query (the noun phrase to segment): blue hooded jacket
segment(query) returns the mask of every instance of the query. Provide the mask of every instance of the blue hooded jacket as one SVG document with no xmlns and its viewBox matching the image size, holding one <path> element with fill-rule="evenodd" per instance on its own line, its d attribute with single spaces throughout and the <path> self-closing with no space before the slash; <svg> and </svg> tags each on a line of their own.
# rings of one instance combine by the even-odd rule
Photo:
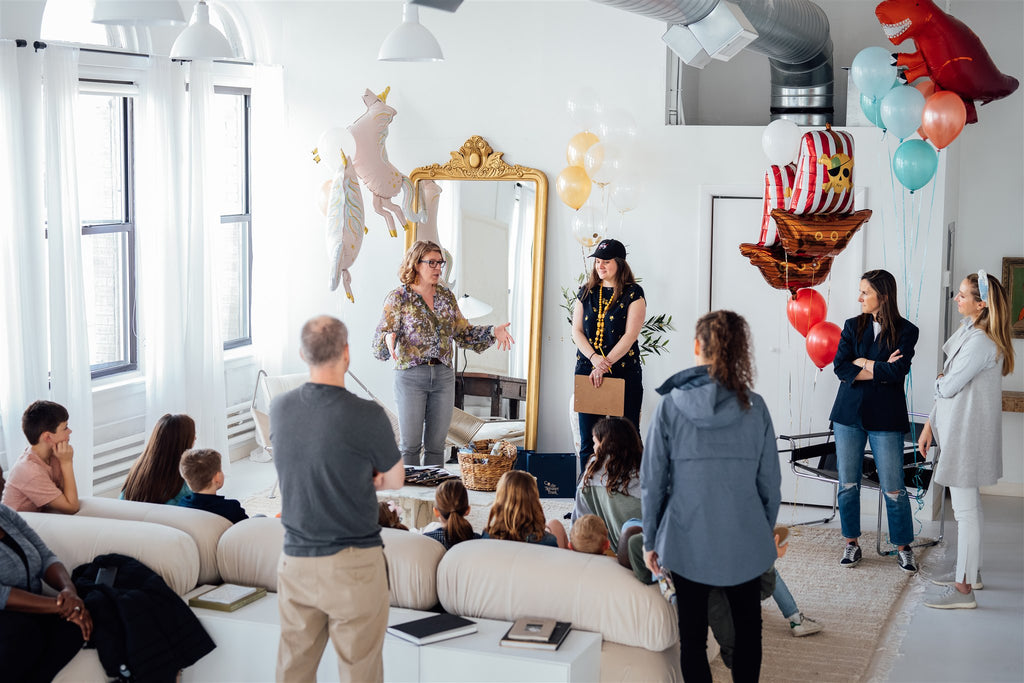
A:
<svg viewBox="0 0 1024 683">
<path fill-rule="evenodd" d="M 734 392 L 718 384 L 708 373 L 708 366 L 698 366 L 675 374 L 656 390 L 662 395 L 647 436 L 641 469 L 644 548 L 656 550 L 660 565 L 694 582 L 715 586 L 732 586 L 754 579 L 770 568 L 777 557 L 773 533 L 781 498 L 780 464 L 772 421 L 763 399 L 757 393 L 749 393 L 750 408 L 742 408 Z"/>
</svg>

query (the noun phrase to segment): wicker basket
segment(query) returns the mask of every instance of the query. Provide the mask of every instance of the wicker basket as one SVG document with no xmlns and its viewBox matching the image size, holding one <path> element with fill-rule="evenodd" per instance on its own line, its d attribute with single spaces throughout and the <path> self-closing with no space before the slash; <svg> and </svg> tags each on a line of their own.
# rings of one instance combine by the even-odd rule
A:
<svg viewBox="0 0 1024 683">
<path fill-rule="evenodd" d="M 514 467 L 517 457 L 517 448 L 509 441 L 500 441 L 495 448 L 495 452 L 491 453 L 490 449 L 482 451 L 476 449 L 485 447 L 478 442 L 474 442 L 474 451 L 459 451 L 458 456 L 462 480 L 467 489 L 479 491 L 494 491 L 501 476 Z"/>
</svg>

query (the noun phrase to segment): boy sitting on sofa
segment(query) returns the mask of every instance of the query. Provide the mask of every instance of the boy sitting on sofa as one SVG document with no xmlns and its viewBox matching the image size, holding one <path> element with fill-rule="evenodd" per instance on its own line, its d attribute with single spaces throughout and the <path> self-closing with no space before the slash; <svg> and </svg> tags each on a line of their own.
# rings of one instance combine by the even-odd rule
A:
<svg viewBox="0 0 1024 683">
<path fill-rule="evenodd" d="M 221 515 L 234 523 L 249 518 L 238 500 L 226 498 L 216 493 L 224 484 L 225 476 L 222 470 L 220 453 L 212 449 L 191 449 L 182 453 L 179 470 L 192 492 L 178 502 L 179 506 L 199 509 Z"/>
<path fill-rule="evenodd" d="M 22 429 L 30 444 L 11 468 L 3 492 L 2 503 L 19 512 L 36 512 L 40 511 L 76 514 L 80 507 L 73 467 L 74 450 L 69 441 L 72 430 L 68 428 L 68 411 L 60 404 L 49 401 L 35 401 L 24 412 L 22 418 Z"/>
</svg>

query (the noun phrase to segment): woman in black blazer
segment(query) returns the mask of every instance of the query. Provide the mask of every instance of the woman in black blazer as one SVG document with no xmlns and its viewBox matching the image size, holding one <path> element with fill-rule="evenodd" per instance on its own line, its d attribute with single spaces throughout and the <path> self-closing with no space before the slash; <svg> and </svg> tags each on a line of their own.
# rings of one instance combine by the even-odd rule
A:
<svg viewBox="0 0 1024 683">
<path fill-rule="evenodd" d="M 898 562 L 901 569 L 912 573 L 917 571 L 912 550 L 913 524 L 909 500 L 903 480 L 903 434 L 909 430 L 904 381 L 909 372 L 919 332 L 917 327 L 901 316 L 898 309 L 896 283 L 893 275 L 884 270 L 871 270 L 862 275 L 859 298 L 862 314 L 846 321 L 834 361 L 834 370 L 841 383 L 830 416 L 836 441 L 839 481 L 838 504 L 846 546 L 840 564 L 846 567 L 857 566 L 862 556 L 858 541 L 860 534 L 860 486 L 865 445 L 869 440 L 885 499 L 890 541 L 898 547 Z"/>
</svg>

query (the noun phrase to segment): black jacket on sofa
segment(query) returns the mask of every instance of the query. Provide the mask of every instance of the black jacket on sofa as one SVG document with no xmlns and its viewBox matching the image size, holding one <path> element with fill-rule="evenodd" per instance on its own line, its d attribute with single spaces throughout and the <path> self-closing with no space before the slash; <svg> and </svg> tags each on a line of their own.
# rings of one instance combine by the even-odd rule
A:
<svg viewBox="0 0 1024 683">
<path fill-rule="evenodd" d="M 179 670 L 193 664 L 215 648 L 214 643 L 186 603 L 151 569 L 134 558 L 118 554 L 106 554 L 76 568 L 72 575 L 75 586 L 90 612 L 94 626 L 90 643 L 96 648 L 105 671 L 109 676 L 129 680 L 173 683 Z M 97 582 L 97 575 L 101 568 L 116 568 L 113 585 Z"/>
</svg>

